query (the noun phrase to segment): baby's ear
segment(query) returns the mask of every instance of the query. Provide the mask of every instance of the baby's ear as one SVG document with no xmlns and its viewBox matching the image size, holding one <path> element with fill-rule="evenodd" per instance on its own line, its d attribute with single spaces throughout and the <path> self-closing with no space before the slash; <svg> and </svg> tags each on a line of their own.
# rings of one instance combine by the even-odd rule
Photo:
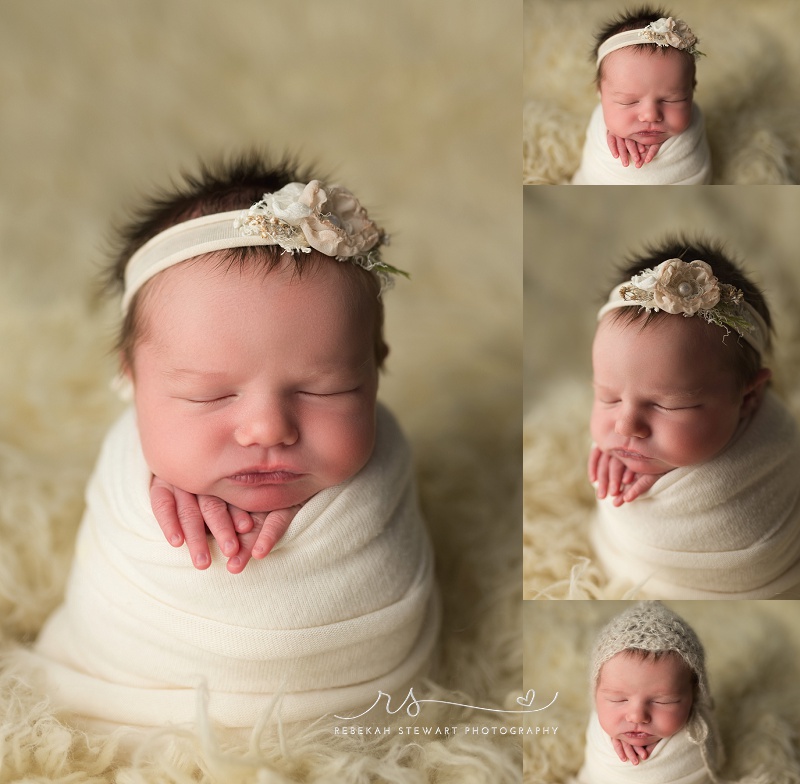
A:
<svg viewBox="0 0 800 784">
<path fill-rule="evenodd" d="M 772 376 L 772 371 L 767 368 L 761 368 L 756 375 L 745 387 L 741 410 L 741 417 L 744 418 L 757 411 L 760 406 L 767 388 L 768 383 Z"/>
</svg>

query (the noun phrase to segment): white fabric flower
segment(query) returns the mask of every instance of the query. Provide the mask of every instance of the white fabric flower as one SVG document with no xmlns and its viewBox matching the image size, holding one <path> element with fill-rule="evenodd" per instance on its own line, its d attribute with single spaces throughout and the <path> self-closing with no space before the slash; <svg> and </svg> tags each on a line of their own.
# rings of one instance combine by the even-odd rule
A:
<svg viewBox="0 0 800 784">
<path fill-rule="evenodd" d="M 292 226 L 299 226 L 304 219 L 308 218 L 312 211 L 310 207 L 302 201 L 305 186 L 301 183 L 290 183 L 274 193 L 264 195 L 262 201 L 264 209 L 272 216 Z"/>
<path fill-rule="evenodd" d="M 653 293 L 655 306 L 671 314 L 681 313 L 692 316 L 699 311 L 705 311 L 714 308 L 720 300 L 720 291 L 717 278 L 713 274 L 711 267 L 705 262 L 697 260 L 687 263 L 676 258 L 662 263 L 653 271 L 657 273 L 657 280 Z"/>
</svg>

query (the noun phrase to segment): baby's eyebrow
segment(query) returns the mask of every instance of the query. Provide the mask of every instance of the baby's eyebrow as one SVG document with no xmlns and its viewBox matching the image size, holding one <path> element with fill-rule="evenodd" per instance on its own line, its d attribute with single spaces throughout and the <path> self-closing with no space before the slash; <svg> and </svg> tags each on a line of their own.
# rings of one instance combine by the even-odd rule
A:
<svg viewBox="0 0 800 784">
<path fill-rule="evenodd" d="M 181 380 L 185 378 L 221 379 L 225 378 L 227 374 L 222 371 L 217 371 L 201 369 L 183 368 L 168 368 L 162 371 L 165 376 L 172 379 Z"/>
</svg>

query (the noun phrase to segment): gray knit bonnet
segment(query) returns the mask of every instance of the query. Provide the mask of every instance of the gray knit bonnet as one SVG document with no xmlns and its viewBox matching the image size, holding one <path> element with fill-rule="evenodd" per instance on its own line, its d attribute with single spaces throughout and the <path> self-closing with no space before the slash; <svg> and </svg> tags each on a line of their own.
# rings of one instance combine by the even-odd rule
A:
<svg viewBox="0 0 800 784">
<path fill-rule="evenodd" d="M 590 680 L 593 698 L 595 693 L 601 669 L 604 663 L 620 652 L 634 650 L 650 652 L 676 652 L 694 673 L 696 682 L 692 708 L 687 725 L 687 732 L 690 740 L 699 746 L 707 769 L 715 781 L 715 774 L 722 762 L 722 750 L 714 717 L 713 702 L 708 684 L 703 646 L 694 631 L 685 620 L 657 601 L 644 601 L 636 604 L 615 617 L 601 630 L 595 642 L 593 653 Z"/>
</svg>

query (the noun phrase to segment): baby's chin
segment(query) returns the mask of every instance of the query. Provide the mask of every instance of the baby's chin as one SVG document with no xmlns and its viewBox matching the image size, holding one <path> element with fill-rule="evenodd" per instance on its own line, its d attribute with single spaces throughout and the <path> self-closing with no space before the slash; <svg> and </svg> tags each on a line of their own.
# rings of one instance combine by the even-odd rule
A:
<svg viewBox="0 0 800 784">
<path fill-rule="evenodd" d="M 628 744 L 632 746 L 638 746 L 640 747 L 652 745 L 660 741 L 663 737 L 656 735 L 646 735 L 638 733 L 635 736 L 628 733 L 621 733 L 614 736 L 617 740 Z M 641 735 L 641 737 L 636 736 Z"/>
<path fill-rule="evenodd" d="M 228 487 L 216 489 L 208 494 L 216 495 L 227 503 L 250 513 L 266 513 L 303 504 L 324 488 L 309 485 L 308 483 L 298 482 L 296 486 L 288 485 L 265 485 L 253 487 Z"/>
</svg>

